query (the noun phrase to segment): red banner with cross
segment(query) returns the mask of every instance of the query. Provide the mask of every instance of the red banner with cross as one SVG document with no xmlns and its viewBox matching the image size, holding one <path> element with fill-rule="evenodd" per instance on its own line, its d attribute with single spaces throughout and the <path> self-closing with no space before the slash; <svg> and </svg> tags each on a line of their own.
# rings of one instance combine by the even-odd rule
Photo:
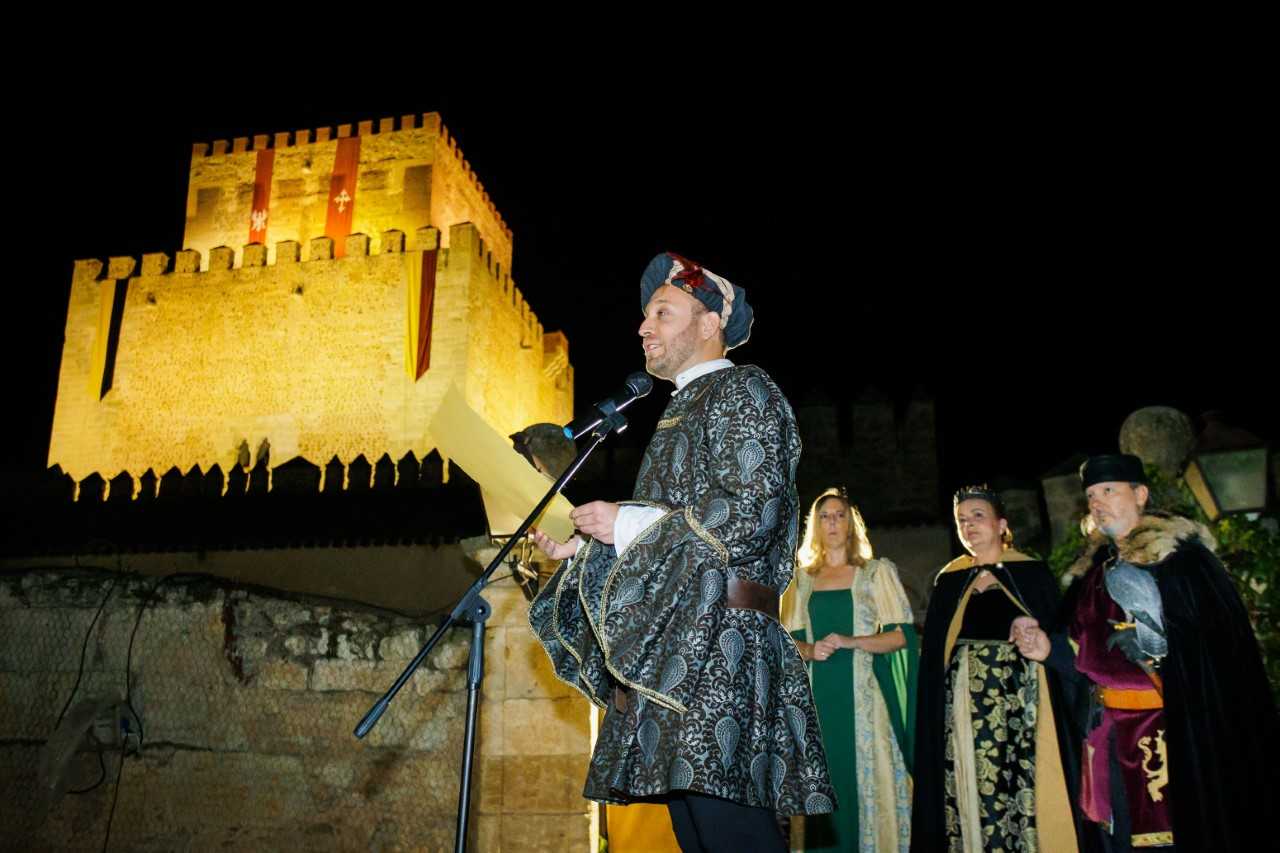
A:
<svg viewBox="0 0 1280 853">
<path fill-rule="evenodd" d="M 333 172 L 331 176 L 325 230 L 325 236 L 334 240 L 334 257 L 345 256 L 345 240 L 351 233 L 355 200 L 360 144 L 360 137 L 348 137 L 337 140 L 337 148 Z"/>
<path fill-rule="evenodd" d="M 266 244 L 272 178 L 275 155 L 275 149 L 264 149 L 257 152 L 253 198 L 250 217 L 249 243 Z"/>
</svg>

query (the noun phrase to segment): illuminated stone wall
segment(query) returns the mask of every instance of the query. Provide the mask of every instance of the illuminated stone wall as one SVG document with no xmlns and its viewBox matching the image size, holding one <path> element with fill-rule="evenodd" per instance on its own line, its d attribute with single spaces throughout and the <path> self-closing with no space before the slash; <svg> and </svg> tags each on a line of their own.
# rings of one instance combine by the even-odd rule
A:
<svg viewBox="0 0 1280 853">
<path fill-rule="evenodd" d="M 572 416 L 572 375 L 567 341 L 561 333 L 546 333 L 511 278 L 512 235 L 437 113 L 195 145 L 191 162 L 184 250 L 178 254 L 79 261 L 74 269 L 49 460 L 80 480 L 95 470 L 109 479 L 117 473 L 251 463 L 265 440 L 275 463 L 300 455 L 316 461 L 426 454 L 434 447 L 425 429 L 450 383 L 457 383 L 472 406 L 504 435 L 537 421 L 568 421 Z M 420 379 L 412 376 L 413 343 L 409 320 L 418 288 L 411 275 L 426 250 L 439 249 L 429 369 Z M 351 232 L 335 241 L 324 236 L 338 139 L 359 138 Z M 269 150 L 273 155 L 265 242 L 249 243 L 258 153 Z"/>
<path fill-rule="evenodd" d="M 324 236 L 331 178 L 339 138 L 358 137 L 361 142 L 351 231 L 371 235 L 375 252 L 381 251 L 380 234 L 393 229 L 409 234 L 428 224 L 446 231 L 445 246 L 450 246 L 446 229 L 461 221 L 475 224 L 495 264 L 508 273 L 512 262 L 512 235 L 436 112 L 337 126 L 195 144 L 189 177 L 184 248 L 201 252 L 202 266 L 207 267 L 210 250 L 219 246 L 236 247 L 239 266 L 239 247 L 248 242 L 258 151 L 275 150 L 267 222 L 268 263 L 273 263 L 276 242 L 292 240 L 305 245 L 313 238 Z"/>
<path fill-rule="evenodd" d="M 472 406 L 503 435 L 536 421 L 564 422 L 572 418 L 572 371 L 563 334 L 548 335 L 472 224 L 453 225 L 438 260 L 429 371 L 416 381 L 408 364 L 410 270 L 442 235 L 427 227 L 405 237 L 395 232 L 379 235 L 380 254 L 367 254 L 369 239 L 357 234 L 347 239 L 348 256 L 332 260 L 332 242 L 321 236 L 303 248 L 289 241 L 278 245 L 271 265 L 262 246 L 246 246 L 243 266 L 234 269 L 231 250 L 215 249 L 207 266 L 193 250 L 179 253 L 174 264 L 164 255 L 77 262 L 73 278 L 49 459 L 79 480 L 95 470 L 109 478 L 122 470 L 137 472 L 233 465 L 243 444 L 255 453 L 266 439 L 275 463 L 300 455 L 312 460 L 399 457 L 411 450 L 421 458 L 434 447 L 426 428 L 449 383 L 457 383 Z M 110 391 L 99 400 L 105 337 L 117 282 L 128 282 Z"/>
</svg>

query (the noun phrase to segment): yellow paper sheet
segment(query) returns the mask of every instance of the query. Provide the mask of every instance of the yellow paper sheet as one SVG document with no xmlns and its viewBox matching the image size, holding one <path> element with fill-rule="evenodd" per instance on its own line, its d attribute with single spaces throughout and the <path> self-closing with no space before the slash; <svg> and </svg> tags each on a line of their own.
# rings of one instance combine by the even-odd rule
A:
<svg viewBox="0 0 1280 853">
<path fill-rule="evenodd" d="M 455 385 L 450 385 L 429 427 L 430 434 L 441 454 L 457 464 L 481 486 L 492 532 L 496 534 L 510 534 L 534 507 L 553 483 L 529 464 L 513 447 L 510 440 L 500 435 L 469 406 Z M 557 495 L 534 525 L 558 541 L 566 541 L 572 536 L 574 527 L 568 516 L 573 507 L 563 495 Z"/>
</svg>

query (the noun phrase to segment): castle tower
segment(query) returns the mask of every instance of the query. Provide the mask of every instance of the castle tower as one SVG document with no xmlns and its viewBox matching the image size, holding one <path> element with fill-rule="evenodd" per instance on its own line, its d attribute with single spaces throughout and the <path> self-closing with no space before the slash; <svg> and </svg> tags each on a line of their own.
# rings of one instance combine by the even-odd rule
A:
<svg viewBox="0 0 1280 853">
<path fill-rule="evenodd" d="M 234 466 L 246 445 L 252 451 L 268 446 L 273 465 L 300 455 L 313 461 L 427 454 L 435 446 L 426 431 L 436 406 L 452 382 L 492 426 L 504 435 L 537 421 L 567 422 L 572 416 L 572 372 L 565 335 L 546 332 L 511 278 L 512 235 L 435 113 L 348 125 L 241 139 L 194 146 L 183 250 L 176 254 L 77 261 L 73 277 L 49 459 L 79 481 L 95 470 L 104 474 Z"/>
</svg>

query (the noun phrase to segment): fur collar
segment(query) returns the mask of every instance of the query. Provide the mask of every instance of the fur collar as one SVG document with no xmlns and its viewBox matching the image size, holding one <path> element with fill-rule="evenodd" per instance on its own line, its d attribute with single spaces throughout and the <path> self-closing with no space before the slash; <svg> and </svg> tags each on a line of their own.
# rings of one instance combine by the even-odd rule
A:
<svg viewBox="0 0 1280 853">
<path fill-rule="evenodd" d="M 1148 566 L 1161 562 L 1173 553 L 1183 542 L 1197 540 L 1211 551 L 1216 551 L 1216 541 L 1207 527 L 1199 522 L 1184 517 L 1160 514 L 1149 514 L 1144 516 L 1127 537 L 1115 543 L 1121 559 L 1132 564 Z M 1096 552 L 1111 541 L 1100 531 L 1093 528 L 1088 536 L 1084 552 L 1069 568 L 1067 574 L 1073 576 L 1081 576 L 1092 566 Z"/>
</svg>

